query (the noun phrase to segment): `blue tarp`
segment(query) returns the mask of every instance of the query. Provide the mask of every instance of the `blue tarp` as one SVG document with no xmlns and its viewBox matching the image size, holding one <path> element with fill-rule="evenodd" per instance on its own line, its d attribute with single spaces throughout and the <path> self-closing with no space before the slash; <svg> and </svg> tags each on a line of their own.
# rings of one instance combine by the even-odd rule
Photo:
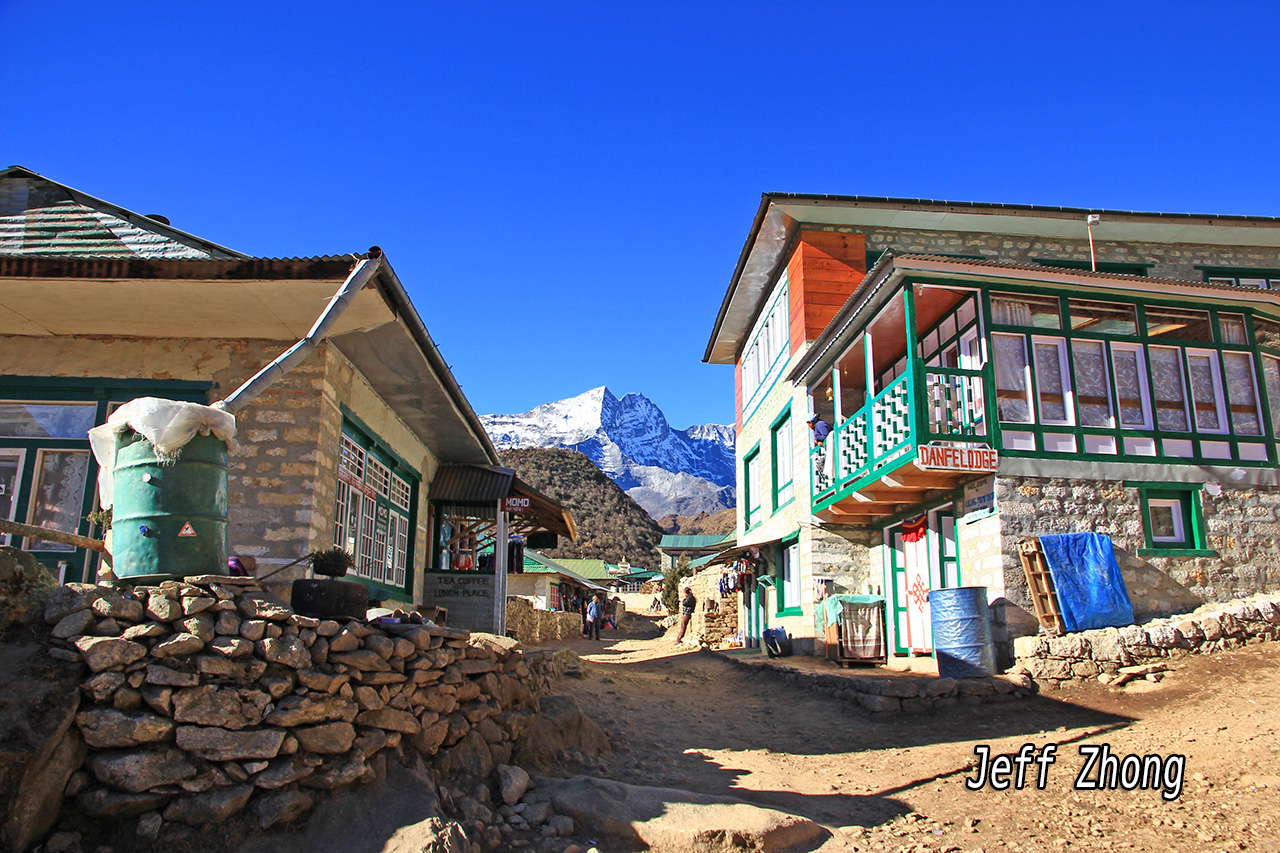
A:
<svg viewBox="0 0 1280 853">
<path fill-rule="evenodd" d="M 1108 536 L 1095 533 L 1039 535 L 1039 542 L 1056 589 L 1066 631 L 1071 632 L 1104 627 L 1123 627 L 1134 623 L 1133 609 Z"/>
</svg>

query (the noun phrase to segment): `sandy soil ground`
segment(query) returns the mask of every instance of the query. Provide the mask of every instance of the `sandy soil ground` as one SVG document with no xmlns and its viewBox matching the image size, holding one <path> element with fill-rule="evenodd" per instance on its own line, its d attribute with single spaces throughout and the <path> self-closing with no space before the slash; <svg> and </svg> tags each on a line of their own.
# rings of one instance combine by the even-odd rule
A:
<svg viewBox="0 0 1280 853">
<path fill-rule="evenodd" d="M 744 669 L 721 656 L 678 646 L 645 620 L 632 619 L 628 632 L 599 642 L 568 641 L 584 660 L 582 678 L 566 678 L 557 688 L 572 695 L 612 738 L 617 749 L 594 772 L 621 781 L 725 794 L 812 819 L 831 830 L 820 851 L 1091 851 L 1280 851 L 1280 644 L 1261 644 L 1218 655 L 1180 659 L 1164 681 L 1114 690 L 1096 684 L 1011 703 L 931 716 L 872 715 Z M 1077 790 L 1072 786 L 1085 761 L 1080 749 L 1104 745 L 1120 759 L 1129 754 L 1159 756 L 1162 776 L 1147 789 Z M 1029 742 L 1038 750 L 1055 743 L 1057 761 L 1047 767 L 1045 790 L 1036 789 L 1038 765 L 1030 764 L 1023 788 L 969 790 L 978 762 L 974 747 L 989 746 L 991 755 L 1014 753 Z M 1185 756 L 1185 768 L 1178 786 L 1175 754 Z"/>
</svg>

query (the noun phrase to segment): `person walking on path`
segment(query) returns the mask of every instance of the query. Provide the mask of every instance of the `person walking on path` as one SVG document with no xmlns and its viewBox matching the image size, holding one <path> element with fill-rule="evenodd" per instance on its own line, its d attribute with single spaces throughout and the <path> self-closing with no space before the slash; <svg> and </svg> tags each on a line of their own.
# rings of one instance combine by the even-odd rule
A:
<svg viewBox="0 0 1280 853">
<path fill-rule="evenodd" d="M 697 600 L 689 586 L 684 589 L 684 597 L 681 602 L 681 617 L 680 630 L 675 643 L 683 642 L 690 620 L 696 609 Z"/>
<path fill-rule="evenodd" d="M 586 635 L 589 639 L 600 640 L 600 632 L 604 614 L 604 608 L 601 599 L 601 594 L 597 593 L 590 601 L 587 607 L 587 612 Z"/>
</svg>

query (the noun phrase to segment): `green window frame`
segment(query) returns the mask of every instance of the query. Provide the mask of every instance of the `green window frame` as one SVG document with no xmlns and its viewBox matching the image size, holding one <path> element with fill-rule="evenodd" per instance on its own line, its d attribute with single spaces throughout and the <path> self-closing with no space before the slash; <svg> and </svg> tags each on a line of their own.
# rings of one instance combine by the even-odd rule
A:
<svg viewBox="0 0 1280 853">
<path fill-rule="evenodd" d="M 339 443 L 333 534 L 334 546 L 351 553 L 354 561 L 349 577 L 372 587 L 411 594 L 414 580 L 413 573 L 417 507 L 420 483 L 419 474 L 354 416 L 344 410 Z"/>
<path fill-rule="evenodd" d="M 1154 264 L 1123 262 L 1112 262 L 1100 261 L 1096 263 L 1096 272 L 1130 275 L 1146 277 Z M 1087 260 L 1035 258 L 1034 262 L 1039 265 L 1062 269 L 1094 271 L 1094 264 Z"/>
<path fill-rule="evenodd" d="M 1206 526 L 1201 498 L 1203 484 L 1126 482 L 1125 487 L 1138 489 L 1143 522 L 1144 546 L 1138 549 L 1139 556 L 1217 556 L 1219 552 L 1208 547 Z"/>
<path fill-rule="evenodd" d="M 794 484 L 794 460 L 795 456 L 793 426 L 790 406 L 772 423 L 770 433 L 772 486 L 772 507 L 775 512 L 792 501 L 795 493 Z"/>
<path fill-rule="evenodd" d="M 1280 289 L 1280 269 L 1274 268 L 1196 266 L 1202 273 L 1206 282 L 1236 286 L 1275 290 Z"/>
<path fill-rule="evenodd" d="M 762 521 L 761 493 L 760 448 L 758 443 L 744 456 L 742 485 L 744 514 L 744 528 L 749 529 Z"/>
<path fill-rule="evenodd" d="M 4 376 L 0 378 L 0 517 L 26 523 L 45 523 L 72 532 L 100 539 L 105 532 L 85 519 L 97 505 L 98 466 L 90 451 L 87 428 L 105 423 L 114 408 L 137 397 L 150 396 L 207 404 L 209 382 L 136 380 L 105 377 L 80 379 L 32 376 Z M 101 557 L 84 549 L 1 534 L 0 542 L 28 551 L 64 583 L 93 579 Z M 41 507 L 36 497 L 45 474 L 55 475 L 57 459 L 77 461 L 72 492 L 62 506 Z M 81 410 L 77 417 L 66 418 L 72 407 Z"/>
<path fill-rule="evenodd" d="M 1017 377 L 1018 406 L 1019 419 L 1002 418 L 997 430 L 1000 451 L 1011 456 L 1108 461 L 1150 461 L 1259 467 L 1274 466 L 1278 458 L 1276 403 L 1280 396 L 1270 380 L 1280 383 L 1280 365 L 1266 361 L 1261 322 L 1280 340 L 1280 330 L 1272 319 L 1246 306 L 1210 304 L 1193 308 L 1164 299 L 1109 294 L 1092 297 L 1043 288 L 1003 284 L 984 293 L 992 384 Z M 1038 376 L 1032 353 L 1063 340 L 1069 369 L 1050 391 L 1073 397 L 1074 416 L 1061 423 L 1043 416 L 1042 376 Z M 1031 312 L 994 311 L 993 303 L 1023 295 L 1034 303 Z M 1021 336 L 1026 355 L 1002 370 L 1000 361 L 1018 350 L 1008 338 Z M 1056 301 L 1062 329 L 1048 337 L 1044 331 L 1056 317 L 1047 300 Z M 1185 406 L 1188 422 L 1183 429 L 1170 407 Z M 1196 411 L 1211 406 L 1222 413 L 1212 421 L 1204 411 L 1198 421 Z M 1022 364 L 1028 364 L 1029 387 L 1022 388 Z M 1185 318 L 1188 332 L 1180 336 L 1175 321 Z M 1202 311 L 1208 320 L 1191 324 Z M 1120 393 L 1121 384 L 1128 385 L 1128 397 Z M 1165 416 L 1160 423 L 1157 401 Z"/>
<path fill-rule="evenodd" d="M 801 591 L 802 587 L 801 570 L 801 563 L 799 555 L 799 535 L 795 534 L 784 539 L 778 544 L 778 570 L 776 586 L 776 615 L 780 617 L 798 616 L 802 614 Z"/>
</svg>

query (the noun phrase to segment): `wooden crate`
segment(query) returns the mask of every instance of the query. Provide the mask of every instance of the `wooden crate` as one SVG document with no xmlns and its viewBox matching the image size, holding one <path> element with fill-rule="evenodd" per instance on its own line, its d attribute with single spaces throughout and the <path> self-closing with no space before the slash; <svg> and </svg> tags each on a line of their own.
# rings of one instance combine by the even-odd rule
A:
<svg viewBox="0 0 1280 853">
<path fill-rule="evenodd" d="M 1059 634 L 1065 633 L 1065 627 L 1055 587 L 1037 537 L 1021 539 L 1017 547 L 1037 618 L 1041 625 L 1050 631 Z"/>
</svg>

